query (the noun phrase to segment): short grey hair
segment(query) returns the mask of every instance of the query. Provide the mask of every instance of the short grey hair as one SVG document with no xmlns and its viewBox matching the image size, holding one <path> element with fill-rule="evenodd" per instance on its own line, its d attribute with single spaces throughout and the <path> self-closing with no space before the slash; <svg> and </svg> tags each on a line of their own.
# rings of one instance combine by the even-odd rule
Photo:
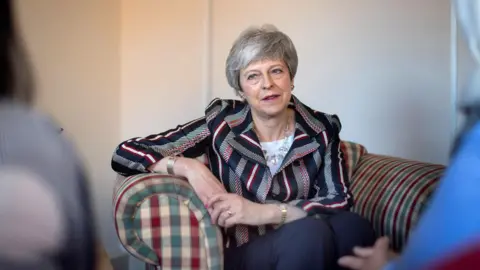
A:
<svg viewBox="0 0 480 270">
<path fill-rule="evenodd" d="M 243 31 L 235 41 L 230 51 L 226 61 L 226 75 L 229 85 L 234 88 L 237 95 L 242 91 L 240 84 L 240 70 L 244 69 L 251 63 L 262 59 L 283 60 L 286 64 L 289 70 L 290 76 L 293 80 L 296 74 L 298 65 L 298 56 L 294 45 L 290 38 L 285 34 L 272 25 L 268 24 L 259 27 L 251 27 Z"/>
</svg>

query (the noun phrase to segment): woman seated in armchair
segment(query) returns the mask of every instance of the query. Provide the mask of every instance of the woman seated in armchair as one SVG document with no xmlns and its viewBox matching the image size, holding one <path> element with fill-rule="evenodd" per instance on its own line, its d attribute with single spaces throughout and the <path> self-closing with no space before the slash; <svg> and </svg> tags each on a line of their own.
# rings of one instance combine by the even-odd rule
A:
<svg viewBox="0 0 480 270">
<path fill-rule="evenodd" d="M 292 95 L 298 62 L 296 50 L 290 38 L 273 26 L 267 25 L 259 28 L 250 28 L 243 32 L 234 43 L 226 61 L 226 76 L 229 84 L 242 100 L 229 100 L 215 99 L 207 106 L 204 116 L 176 128 L 157 134 L 131 139 L 121 143 L 114 152 L 111 166 L 115 171 L 125 176 L 149 172 L 166 172 L 186 178 L 209 211 L 213 223 L 223 228 L 225 233 L 225 269 L 337 269 L 337 258 L 351 253 L 353 246 L 368 246 L 374 243 L 375 235 L 368 221 L 349 211 L 353 201 L 348 184 L 349 180 L 340 146 L 341 123 L 338 117 L 313 110 Z M 204 154 L 208 159 L 209 167 L 194 158 Z"/>
</svg>

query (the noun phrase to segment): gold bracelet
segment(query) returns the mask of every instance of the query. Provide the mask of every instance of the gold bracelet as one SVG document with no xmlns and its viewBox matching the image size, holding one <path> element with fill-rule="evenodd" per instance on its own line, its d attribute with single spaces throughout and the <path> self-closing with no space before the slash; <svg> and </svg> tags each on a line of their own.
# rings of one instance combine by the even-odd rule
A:
<svg viewBox="0 0 480 270">
<path fill-rule="evenodd" d="M 177 157 L 175 156 L 169 156 L 167 159 L 167 173 L 171 175 L 175 175 L 174 170 L 173 168 L 175 163 L 177 159 Z"/>
<path fill-rule="evenodd" d="M 282 225 L 286 222 L 287 214 L 287 208 L 285 204 L 280 204 L 279 207 L 281 211 L 281 221 L 279 225 L 281 226 Z"/>
</svg>

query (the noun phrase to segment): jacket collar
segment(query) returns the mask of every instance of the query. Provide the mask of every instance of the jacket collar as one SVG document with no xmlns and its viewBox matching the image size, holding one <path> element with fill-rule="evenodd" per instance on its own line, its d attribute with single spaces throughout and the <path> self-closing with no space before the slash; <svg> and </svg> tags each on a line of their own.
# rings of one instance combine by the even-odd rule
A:
<svg viewBox="0 0 480 270">
<path fill-rule="evenodd" d="M 287 107 L 294 109 L 295 111 L 296 129 L 298 129 L 311 137 L 317 135 L 326 129 L 324 125 L 315 116 L 315 111 L 305 105 L 301 102 L 293 94 Z M 229 126 L 233 133 L 237 136 L 247 133 L 252 130 L 253 126 L 253 120 L 250 107 L 248 104 L 242 103 L 243 108 L 237 112 L 231 115 L 229 115 L 224 119 Z"/>
<path fill-rule="evenodd" d="M 278 171 L 280 172 L 286 167 L 298 160 L 301 164 L 301 158 L 317 150 L 321 146 L 315 137 L 327 128 L 323 124 L 315 115 L 315 111 L 300 102 L 293 94 L 288 106 L 295 110 L 295 118 L 296 122 L 295 127 L 294 140 L 290 149 L 286 155 Z M 266 162 L 261 145 L 257 136 L 253 129 L 253 120 L 250 107 L 247 104 L 234 102 L 234 106 L 244 106 L 239 108 L 233 108 L 237 112 L 225 117 L 226 122 L 232 132 L 230 136 L 226 140 L 233 150 L 239 152 L 244 158 L 262 166 L 266 167 Z M 250 184 L 248 178 L 241 178 L 249 191 L 254 193 L 258 200 L 264 202 L 272 185 L 273 175 L 269 174 L 263 176 L 262 181 L 254 181 Z"/>
<path fill-rule="evenodd" d="M 300 102 L 296 97 L 292 96 L 289 107 L 295 109 L 296 126 L 294 136 L 294 140 L 278 171 L 280 171 L 294 162 L 315 151 L 321 146 L 315 137 L 326 128 L 314 114 L 315 112 Z M 224 119 L 230 127 L 232 134 L 227 140 L 228 144 L 244 158 L 262 166 L 267 166 L 261 145 L 257 136 L 253 129 L 253 123 L 250 108 L 247 104 L 241 103 L 243 107 L 236 113 L 228 116 Z M 264 201 L 272 184 L 273 175 L 266 175 L 266 182 L 261 185 L 262 181 L 258 182 L 255 181 L 252 185 L 248 185 L 248 179 L 242 179 L 247 187 L 252 187 L 248 190 L 254 192 L 260 201 Z"/>
</svg>

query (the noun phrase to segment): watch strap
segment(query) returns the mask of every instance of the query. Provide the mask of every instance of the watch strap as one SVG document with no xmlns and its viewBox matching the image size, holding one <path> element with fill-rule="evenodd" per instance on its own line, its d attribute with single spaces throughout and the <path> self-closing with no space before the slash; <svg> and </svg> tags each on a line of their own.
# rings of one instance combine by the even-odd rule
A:
<svg viewBox="0 0 480 270">
<path fill-rule="evenodd" d="M 281 213 L 281 221 L 279 225 L 281 226 L 282 225 L 286 222 L 287 214 L 287 208 L 285 204 L 280 204 L 279 206 Z"/>
<path fill-rule="evenodd" d="M 170 175 L 175 175 L 174 170 L 174 165 L 177 159 L 177 157 L 175 156 L 169 156 L 167 159 L 167 173 Z"/>
</svg>

